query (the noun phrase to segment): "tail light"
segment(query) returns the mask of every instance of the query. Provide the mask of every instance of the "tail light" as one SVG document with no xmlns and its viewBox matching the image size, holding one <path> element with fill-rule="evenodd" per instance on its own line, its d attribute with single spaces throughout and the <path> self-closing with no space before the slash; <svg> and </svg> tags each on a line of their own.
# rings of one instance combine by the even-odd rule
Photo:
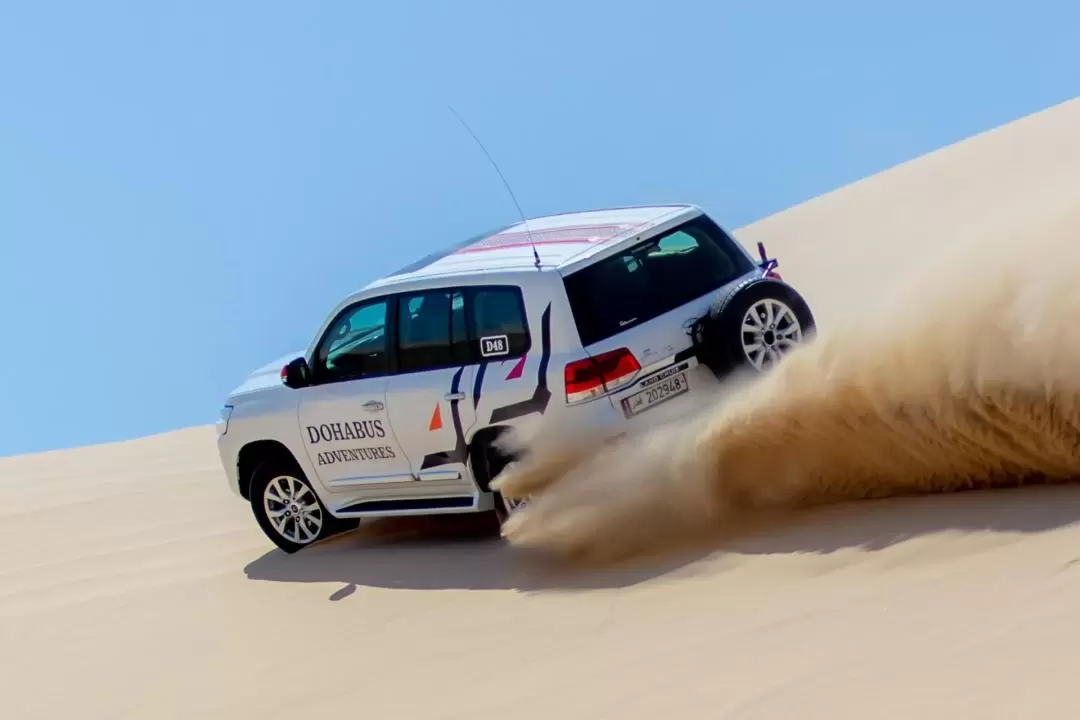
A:
<svg viewBox="0 0 1080 720">
<path fill-rule="evenodd" d="M 595 356 L 566 364 L 564 372 L 567 402 L 571 404 L 594 398 L 630 383 L 640 371 L 640 365 L 628 348 L 621 348 Z"/>
</svg>

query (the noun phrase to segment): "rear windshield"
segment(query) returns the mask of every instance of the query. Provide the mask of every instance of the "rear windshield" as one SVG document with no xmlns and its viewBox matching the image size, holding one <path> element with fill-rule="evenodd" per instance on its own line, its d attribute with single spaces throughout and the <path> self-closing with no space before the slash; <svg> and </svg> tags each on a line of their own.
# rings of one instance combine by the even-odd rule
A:
<svg viewBox="0 0 1080 720">
<path fill-rule="evenodd" d="M 711 292 L 752 269 L 754 265 L 727 234 L 706 216 L 702 215 L 670 231 L 566 276 L 564 282 L 582 343 L 587 346 L 656 317 Z"/>
</svg>

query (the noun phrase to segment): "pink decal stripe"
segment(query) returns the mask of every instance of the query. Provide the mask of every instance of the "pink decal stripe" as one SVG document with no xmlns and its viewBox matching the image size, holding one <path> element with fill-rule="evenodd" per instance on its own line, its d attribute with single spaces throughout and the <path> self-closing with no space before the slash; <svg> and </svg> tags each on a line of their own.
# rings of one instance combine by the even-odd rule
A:
<svg viewBox="0 0 1080 720">
<path fill-rule="evenodd" d="M 506 381 L 518 379 L 522 376 L 524 367 L 527 357 L 523 355 L 510 371 L 505 379 Z"/>
<path fill-rule="evenodd" d="M 612 225 L 585 225 L 533 230 L 531 234 L 523 229 L 509 230 L 494 234 L 463 248 L 456 250 L 454 254 L 473 253 L 507 248 L 526 247 L 530 245 L 591 244 L 605 241 L 633 228 L 631 224 L 616 224 Z"/>
</svg>

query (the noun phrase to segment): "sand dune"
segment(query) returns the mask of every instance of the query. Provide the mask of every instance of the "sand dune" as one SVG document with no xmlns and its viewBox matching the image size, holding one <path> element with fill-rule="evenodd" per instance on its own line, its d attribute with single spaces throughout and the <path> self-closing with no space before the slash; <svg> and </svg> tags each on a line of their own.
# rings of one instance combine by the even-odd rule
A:
<svg viewBox="0 0 1080 720">
<path fill-rule="evenodd" d="M 1080 489 L 1067 485 L 832 504 L 749 527 L 714 553 L 693 545 L 663 561 L 583 574 L 536 566 L 473 519 L 381 523 L 289 558 L 273 550 L 223 483 L 209 428 L 197 428 L 123 443 L 0 460 L 0 667 L 7 718 L 281 717 L 362 715 L 401 718 L 653 718 L 657 716 L 745 718 L 1077 717 L 1080 699 L 1071 675 L 1080 655 L 1080 625 L 1072 621 L 1080 585 Z M 989 338 L 967 338 L 1000 351 L 980 378 L 1054 378 L 1049 397 L 1067 399 L 1071 377 L 1042 361 L 1071 358 L 1051 336 L 1071 339 L 1068 283 L 1079 252 L 1064 242 L 1080 202 L 1080 103 L 1076 100 L 926 156 L 737 231 L 747 245 L 763 238 L 816 308 L 822 326 L 842 336 L 905 296 L 907 279 L 942 249 L 1013 237 L 1022 259 L 972 267 L 974 287 L 1005 291 L 970 305 L 970 287 L 932 284 L 914 290 L 910 311 L 889 313 L 906 333 L 930 333 L 940 352 L 904 368 L 971 368 L 974 353 L 954 352 L 945 341 L 996 306 L 1038 309 L 1038 341 L 1055 349 L 1047 355 L 1007 342 L 1022 325 L 1001 324 Z M 830 343 L 826 341 L 789 372 L 818 373 Z M 904 477 L 865 454 L 854 467 L 896 479 Z M 825 477 L 840 457 L 827 452 L 802 477 Z M 884 324 L 880 335 L 849 362 L 871 358 L 892 337 Z M 1044 272 L 1038 263 L 1046 246 L 1062 253 Z M 877 383 L 878 397 L 895 398 L 897 383 Z M 826 375 L 837 383 L 861 375 L 858 369 Z M 941 387 L 947 373 L 928 376 L 926 387 Z M 1034 365 L 1051 375 L 1010 372 Z M 1024 456 L 1035 465 L 1055 455 Z M 917 455 L 905 470 L 921 472 Z M 999 283 L 975 283 L 996 273 Z M 933 310 L 942 323 L 924 323 Z"/>
<path fill-rule="evenodd" d="M 739 522 L 747 514 L 846 500 L 1080 479 L 1080 334 L 1068 320 L 1080 314 L 1080 189 L 1078 185 L 1053 208 L 1044 201 L 1045 215 L 1021 227 L 983 229 L 982 237 L 954 239 L 910 271 L 900 292 L 883 292 L 878 300 L 835 321 L 768 374 L 748 379 L 698 417 L 664 422 L 597 447 L 582 429 L 559 427 L 552 437 L 534 438 L 523 461 L 507 469 L 492 485 L 511 498 L 530 498 L 530 505 L 507 523 L 503 533 L 518 546 L 541 548 L 567 558 L 614 561 L 649 553 L 689 532 L 697 534 Z M 559 453 L 567 433 L 576 434 L 577 454 Z"/>
</svg>

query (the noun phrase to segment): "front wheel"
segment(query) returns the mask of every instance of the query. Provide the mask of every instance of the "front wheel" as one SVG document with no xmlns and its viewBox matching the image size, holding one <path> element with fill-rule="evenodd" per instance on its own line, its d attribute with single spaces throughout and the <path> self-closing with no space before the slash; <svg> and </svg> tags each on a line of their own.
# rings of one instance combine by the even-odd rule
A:
<svg viewBox="0 0 1080 720">
<path fill-rule="evenodd" d="M 347 524 L 332 516 L 315 493 L 302 471 L 288 463 L 272 460 L 260 464 L 253 474 L 250 497 L 253 513 L 264 534 L 282 550 L 291 554 L 345 529 Z"/>
</svg>

